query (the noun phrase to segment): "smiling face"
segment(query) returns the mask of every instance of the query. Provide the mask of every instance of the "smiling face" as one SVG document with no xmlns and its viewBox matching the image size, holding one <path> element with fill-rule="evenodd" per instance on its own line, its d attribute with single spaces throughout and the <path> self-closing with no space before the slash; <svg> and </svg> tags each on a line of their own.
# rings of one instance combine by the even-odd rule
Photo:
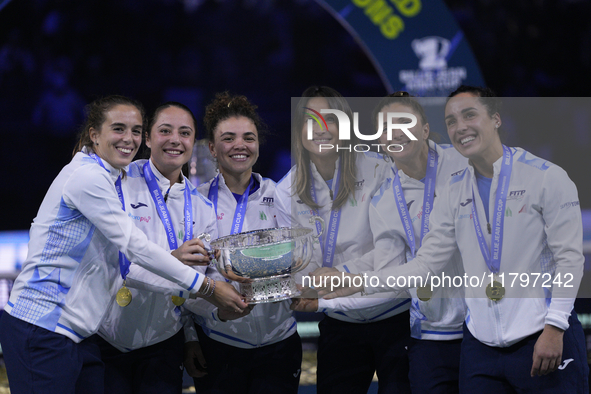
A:
<svg viewBox="0 0 591 394">
<path fill-rule="evenodd" d="M 151 159 L 157 169 L 170 180 L 174 182 L 178 180 L 182 166 L 190 160 L 195 142 L 195 126 L 192 116 L 185 110 L 174 106 L 170 106 L 161 110 L 156 119 L 146 139 L 146 144 L 151 150 Z"/>
<path fill-rule="evenodd" d="M 398 162 L 407 162 L 419 156 L 421 151 L 426 149 L 426 141 L 429 135 L 429 123 L 423 124 L 420 114 L 416 113 L 410 106 L 399 103 L 392 103 L 382 108 L 381 112 L 383 115 L 383 132 L 379 139 L 379 143 L 387 145 L 394 144 L 399 144 L 403 146 L 403 150 L 399 152 L 391 152 L 386 150 L 389 156 Z M 417 123 L 414 127 L 407 129 L 418 139 L 415 141 L 410 139 L 402 130 L 398 129 L 392 130 L 392 140 L 388 141 L 387 136 L 387 112 L 411 113 L 417 117 Z M 392 118 L 392 123 L 397 124 L 404 124 L 411 123 L 411 119 L 407 117 Z M 392 147 L 392 150 L 397 151 L 400 147 Z"/>
<path fill-rule="evenodd" d="M 311 156 L 325 159 L 333 156 L 335 160 L 338 155 L 336 148 L 339 142 L 338 137 L 338 121 L 335 115 L 331 114 L 323 114 L 328 130 L 320 118 L 320 126 L 313 117 L 307 114 L 314 113 L 306 109 L 306 113 L 301 136 L 304 149 L 308 151 Z M 330 109 L 327 99 L 323 97 L 313 97 L 307 102 L 306 107 L 310 108 L 320 113 L 321 109 Z M 308 123 L 311 119 L 313 132 L 312 140 L 308 140 Z M 330 144 L 335 147 L 332 149 L 325 149 L 325 147 L 320 148 L 322 144 Z"/>
<path fill-rule="evenodd" d="M 142 117 L 140 112 L 135 106 L 129 105 L 116 105 L 105 113 L 105 120 L 101 126 L 100 130 L 91 127 L 89 130 L 90 137 L 93 142 L 93 149 L 96 154 L 108 163 L 115 168 L 120 169 L 130 164 L 141 144 L 142 124 Z"/>
<path fill-rule="evenodd" d="M 218 164 L 222 173 L 238 176 L 246 172 L 250 173 L 259 156 L 259 145 L 258 132 L 254 123 L 247 117 L 240 116 L 229 118 L 219 122 L 214 131 L 214 141 L 209 143 L 210 151 L 213 157 L 217 159 Z"/>
<path fill-rule="evenodd" d="M 484 160 L 492 164 L 498 157 L 500 151 L 502 155 L 502 146 L 497 129 L 501 124 L 501 119 L 498 113 L 490 115 L 487 110 L 478 97 L 470 93 L 461 93 L 449 99 L 446 105 L 445 110 L 445 121 L 449 137 L 454 147 L 464 156 L 472 160 L 478 161 Z"/>
</svg>

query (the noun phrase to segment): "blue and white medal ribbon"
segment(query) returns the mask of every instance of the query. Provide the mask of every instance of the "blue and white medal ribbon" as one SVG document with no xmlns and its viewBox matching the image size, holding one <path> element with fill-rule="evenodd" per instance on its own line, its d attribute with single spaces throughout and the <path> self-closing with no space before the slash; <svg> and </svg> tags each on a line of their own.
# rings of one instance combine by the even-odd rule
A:
<svg viewBox="0 0 591 394">
<path fill-rule="evenodd" d="M 472 185 L 472 209 L 473 222 L 480 249 L 486 263 L 490 271 L 495 275 L 499 273 L 500 268 L 504 228 L 505 207 L 512 169 L 512 154 L 509 148 L 503 145 L 503 156 L 495 200 L 495 208 L 493 214 L 491 249 L 490 253 L 483 235 L 475 206 L 474 190 Z M 487 296 L 491 301 L 498 302 L 505 296 L 505 289 L 502 282 L 491 279 L 491 283 L 487 285 L 485 292 Z M 488 209 L 488 207 L 483 208 Z"/>
<path fill-rule="evenodd" d="M 143 169 L 145 181 L 148 187 L 151 196 L 156 206 L 158 214 L 165 229 L 170 250 L 176 250 L 178 245 L 174 228 L 170 214 L 159 187 L 156 179 L 148 161 L 144 164 Z M 184 221 L 183 219 L 185 234 L 184 232 L 183 243 L 193 238 L 193 221 L 192 198 L 188 185 L 185 182 L 184 197 Z"/>
<path fill-rule="evenodd" d="M 320 244 L 323 257 L 323 267 L 332 267 L 333 263 L 340 222 L 341 210 L 339 209 L 330 211 L 329 223 L 325 239 L 322 242 L 322 235 Z M 311 190 L 310 190 L 313 201 L 317 204 L 316 189 L 315 191 L 314 180 L 310 167 Z M 337 196 L 339 187 L 341 170 L 340 165 L 337 172 L 335 188 L 333 195 Z M 321 224 L 316 220 L 316 227 L 318 234 L 322 234 Z M 313 210 L 316 216 L 320 216 L 317 210 Z M 322 246 L 324 242 L 324 248 Z"/>
<path fill-rule="evenodd" d="M 129 267 L 131 263 L 122 252 L 119 251 L 118 256 L 120 272 L 123 280 L 123 284 L 116 294 L 116 302 L 122 307 L 128 306 L 132 299 L 132 295 L 129 289 L 125 286 L 126 282 L 126 277 L 129 272 Z M 121 185 L 121 176 L 119 176 L 114 184 L 120 201 L 122 205 L 122 210 L 125 211 L 125 207 L 124 198 Z M 100 157 L 94 153 L 89 153 L 89 156 L 95 160 L 100 166 L 108 172 L 110 172 L 104 165 Z"/>
<path fill-rule="evenodd" d="M 242 230 L 245 218 L 246 210 L 251 188 L 254 184 L 254 176 L 251 174 L 251 178 L 246 190 L 241 196 L 238 201 L 233 220 L 230 235 L 236 234 L 242 232 Z M 208 198 L 213 204 L 217 215 L 218 192 L 219 186 L 219 175 L 214 178 L 211 184 L 208 193 Z"/>
<path fill-rule="evenodd" d="M 129 267 L 131 263 L 122 252 L 119 252 L 119 264 L 121 276 L 125 282 L 126 277 L 129 272 Z M 122 210 L 125 211 L 125 207 L 124 198 L 121 185 L 121 176 L 119 176 L 115 183 L 115 187 L 120 201 L 122 205 Z M 104 165 L 100 157 L 94 153 L 89 153 L 89 156 L 95 160 L 102 168 L 109 172 L 110 172 Z"/>
<path fill-rule="evenodd" d="M 144 178 L 149 190 L 151 196 L 156 206 L 158 214 L 165 229 L 170 250 L 176 250 L 178 245 L 174 228 L 168 209 L 152 170 L 148 161 L 143 165 Z M 188 184 L 185 181 L 184 198 L 184 231 L 183 243 L 193 238 L 193 220 L 192 199 Z M 183 304 L 186 299 L 176 296 L 172 296 L 172 301 L 176 307 L 175 310 Z"/>
<path fill-rule="evenodd" d="M 419 247 L 422 242 L 422 240 L 429 230 L 429 218 L 432 208 L 434 199 L 438 160 L 438 153 L 429 147 L 427 167 L 425 178 L 425 184 L 423 200 L 423 214 L 421 220 L 421 229 L 419 243 Z M 394 178 L 392 184 L 394 196 L 395 196 L 396 206 L 406 234 L 407 242 L 410 248 L 413 258 L 415 257 L 417 244 L 412 223 L 405 198 L 403 192 L 401 183 L 397 168 L 391 167 L 394 174 Z"/>
<path fill-rule="evenodd" d="M 213 203 L 215 211 L 217 218 L 218 193 L 219 177 L 219 173 L 212 181 L 212 182 L 208 191 L 208 199 Z"/>
<path fill-rule="evenodd" d="M 492 225 L 491 252 L 489 249 L 484 238 L 477 212 L 475 205 L 474 190 L 472 190 L 473 202 L 471 209 L 472 210 L 473 222 L 480 249 L 486 263 L 491 272 L 497 274 L 500 270 L 500 266 L 503 240 L 505 209 L 507 196 L 512 169 L 512 154 L 509 148 L 503 145 L 503 156 L 496 193 L 495 202 L 495 208 L 493 213 L 494 219 Z M 483 208 L 488 209 L 488 207 Z"/>
</svg>

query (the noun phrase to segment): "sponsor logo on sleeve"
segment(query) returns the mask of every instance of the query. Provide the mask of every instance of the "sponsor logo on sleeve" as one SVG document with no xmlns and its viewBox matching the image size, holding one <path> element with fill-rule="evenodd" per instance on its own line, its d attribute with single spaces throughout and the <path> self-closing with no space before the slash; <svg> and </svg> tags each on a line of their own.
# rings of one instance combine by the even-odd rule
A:
<svg viewBox="0 0 591 394">
<path fill-rule="evenodd" d="M 579 201 L 571 201 L 573 202 L 568 202 L 561 205 L 560 208 L 561 209 L 573 207 L 579 206 L 580 205 Z"/>
</svg>

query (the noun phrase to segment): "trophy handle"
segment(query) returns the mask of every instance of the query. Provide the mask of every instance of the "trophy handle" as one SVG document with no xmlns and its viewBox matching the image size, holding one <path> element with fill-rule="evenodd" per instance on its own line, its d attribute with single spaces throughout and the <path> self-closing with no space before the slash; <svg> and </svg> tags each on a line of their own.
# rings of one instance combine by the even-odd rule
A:
<svg viewBox="0 0 591 394">
<path fill-rule="evenodd" d="M 196 238 L 206 242 L 205 247 L 205 249 L 210 257 L 212 258 L 212 260 L 209 264 L 209 266 L 215 266 L 215 252 L 208 243 L 211 241 L 211 236 L 209 233 L 201 232 Z"/>
<path fill-rule="evenodd" d="M 205 240 L 206 242 L 210 242 L 211 238 L 210 234 L 204 232 L 200 234 L 195 238 L 197 238 L 201 240 Z"/>
<path fill-rule="evenodd" d="M 318 221 L 319 223 L 320 221 L 321 230 L 319 234 L 315 235 L 312 236 L 317 239 L 324 233 L 325 229 L 325 221 L 319 216 L 313 216 L 309 218 L 309 223 L 312 224 Z"/>
</svg>

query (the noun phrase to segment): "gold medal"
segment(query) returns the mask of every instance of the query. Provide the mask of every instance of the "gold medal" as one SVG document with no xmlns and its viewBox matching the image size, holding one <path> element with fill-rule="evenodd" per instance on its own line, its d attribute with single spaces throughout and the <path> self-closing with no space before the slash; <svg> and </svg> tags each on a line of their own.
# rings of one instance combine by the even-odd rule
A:
<svg viewBox="0 0 591 394">
<path fill-rule="evenodd" d="M 417 296 L 420 300 L 424 302 L 428 301 L 432 298 L 433 292 L 429 286 L 423 286 L 417 288 Z"/>
<path fill-rule="evenodd" d="M 500 300 L 504 297 L 505 293 L 505 289 L 503 285 L 499 282 L 495 280 L 491 284 L 489 283 L 486 288 L 486 294 L 489 299 L 496 302 Z"/>
<path fill-rule="evenodd" d="M 176 306 L 180 306 L 184 304 L 185 300 L 185 298 L 180 297 L 176 296 L 172 295 L 174 296 L 171 296 L 172 303 Z"/>
<path fill-rule="evenodd" d="M 116 295 L 116 301 L 118 305 L 122 307 L 127 307 L 125 306 L 129 305 L 132 300 L 132 296 L 131 291 L 125 286 L 125 282 L 124 280 L 122 288 L 119 289 Z"/>
</svg>

